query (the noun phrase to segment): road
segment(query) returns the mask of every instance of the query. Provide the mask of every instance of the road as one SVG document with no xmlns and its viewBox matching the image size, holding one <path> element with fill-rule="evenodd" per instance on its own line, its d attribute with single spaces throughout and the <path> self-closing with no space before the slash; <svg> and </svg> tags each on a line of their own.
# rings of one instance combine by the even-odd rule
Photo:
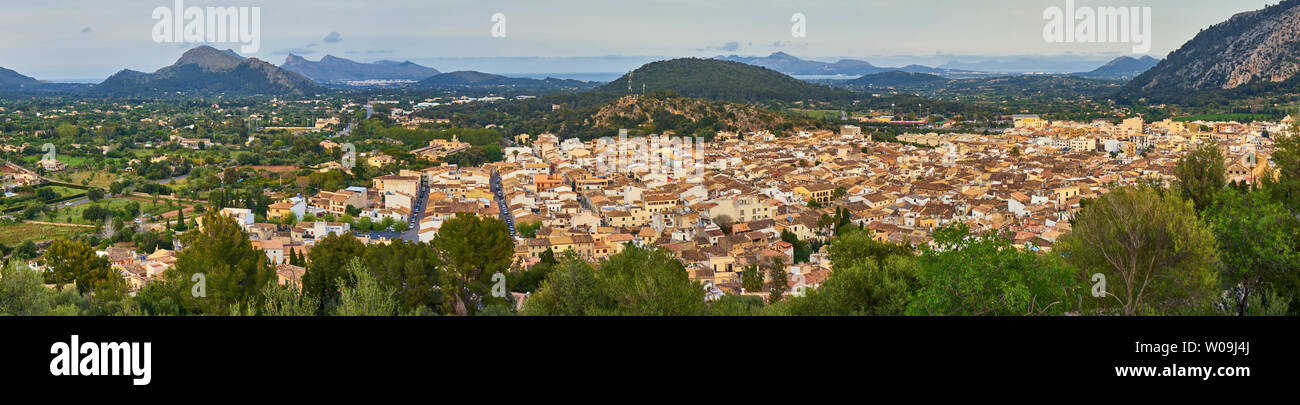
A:
<svg viewBox="0 0 1300 405">
<path fill-rule="evenodd" d="M 333 138 L 348 136 L 350 135 L 352 130 L 357 126 L 357 122 L 352 120 L 346 128 L 330 137 Z M 368 119 L 374 114 L 373 105 L 368 104 L 363 107 L 366 111 L 366 119 Z"/>
<path fill-rule="evenodd" d="M 408 219 L 408 230 L 402 233 L 401 238 L 409 242 L 419 242 L 419 220 L 423 217 L 428 198 L 429 188 L 422 180 L 418 187 L 416 199 L 413 204 L 412 208 L 412 212 Z"/>
<path fill-rule="evenodd" d="M 512 216 L 503 194 L 499 173 L 493 170 L 491 181 L 491 189 L 495 196 L 500 212 L 500 217 L 507 225 L 511 232 L 512 236 L 518 236 Z"/>
</svg>

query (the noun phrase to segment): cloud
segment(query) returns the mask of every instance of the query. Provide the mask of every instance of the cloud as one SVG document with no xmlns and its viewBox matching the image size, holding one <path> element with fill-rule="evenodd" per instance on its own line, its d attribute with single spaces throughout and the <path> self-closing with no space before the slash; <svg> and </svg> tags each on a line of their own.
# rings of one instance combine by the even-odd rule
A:
<svg viewBox="0 0 1300 405">
<path fill-rule="evenodd" d="M 698 48 L 697 51 L 722 51 L 733 52 L 738 51 L 741 47 L 740 43 L 736 41 L 732 41 L 716 47 L 712 47 Z"/>
<path fill-rule="evenodd" d="M 329 43 L 337 43 L 343 41 L 341 34 L 337 32 L 330 32 L 323 40 L 324 42 Z"/>
<path fill-rule="evenodd" d="M 93 32 L 93 29 L 90 27 L 86 27 L 81 30 L 81 34 L 89 34 Z"/>
</svg>

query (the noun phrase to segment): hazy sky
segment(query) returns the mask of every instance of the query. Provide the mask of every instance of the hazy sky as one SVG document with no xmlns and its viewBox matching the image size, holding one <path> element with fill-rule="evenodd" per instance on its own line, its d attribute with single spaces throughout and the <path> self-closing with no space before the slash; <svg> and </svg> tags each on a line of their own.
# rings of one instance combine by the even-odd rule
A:
<svg viewBox="0 0 1300 405">
<path fill-rule="evenodd" d="M 913 62 L 934 65 L 961 55 L 1091 55 L 1099 58 L 1131 53 L 1131 44 L 1047 43 L 1042 37 L 1045 7 L 1066 7 L 1064 0 L 395 0 L 187 0 L 184 7 L 261 7 L 261 50 L 250 55 L 279 65 L 290 51 L 314 60 L 329 54 L 361 61 L 386 59 L 422 61 L 445 71 L 448 58 L 459 58 L 469 65 L 481 57 L 564 57 L 626 55 L 640 58 L 612 58 L 617 62 L 588 64 L 593 58 L 555 61 L 540 69 L 588 72 L 619 71 L 632 59 L 667 56 L 765 55 L 778 50 L 812 59 L 860 58 L 885 66 Z M 155 43 L 151 34 L 156 22 L 151 15 L 156 7 L 174 8 L 174 0 L 0 0 L 0 66 L 42 79 L 102 78 L 124 68 L 151 72 L 172 62 L 194 43 Z M 1076 0 L 1076 7 L 1124 6 L 1152 7 L 1152 56 L 1163 57 L 1203 29 L 1238 12 L 1258 9 L 1277 0 Z M 806 15 L 807 37 L 796 38 L 791 35 L 793 13 Z M 506 37 L 492 37 L 493 14 L 506 15 Z M 239 43 L 212 45 L 239 50 Z M 494 65 L 492 70 L 509 71 L 509 67 Z"/>
</svg>

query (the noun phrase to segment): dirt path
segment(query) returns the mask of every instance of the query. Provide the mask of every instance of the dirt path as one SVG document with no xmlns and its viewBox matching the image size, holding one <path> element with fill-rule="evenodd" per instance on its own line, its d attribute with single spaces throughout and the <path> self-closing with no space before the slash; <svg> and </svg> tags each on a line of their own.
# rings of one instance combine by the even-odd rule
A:
<svg viewBox="0 0 1300 405">
<path fill-rule="evenodd" d="M 36 224 L 41 225 L 59 226 L 66 227 L 89 228 L 94 228 L 94 226 L 90 225 L 75 224 L 61 223 L 50 222 L 36 221 L 24 221 L 24 223 Z"/>
</svg>

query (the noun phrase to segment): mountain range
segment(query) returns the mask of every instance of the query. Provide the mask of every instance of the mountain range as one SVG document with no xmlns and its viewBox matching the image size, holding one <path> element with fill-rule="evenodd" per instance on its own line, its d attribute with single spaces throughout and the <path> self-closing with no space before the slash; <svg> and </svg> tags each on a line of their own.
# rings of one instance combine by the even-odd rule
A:
<svg viewBox="0 0 1300 405">
<path fill-rule="evenodd" d="M 1154 102 L 1185 102 L 1198 98 L 1205 101 L 1228 94 L 1238 96 L 1267 96 L 1300 91 L 1300 33 L 1300 0 L 1287 0 L 1260 10 L 1237 14 L 1228 20 L 1205 29 L 1153 68 L 1138 76 L 1125 87 L 1122 95 L 1132 98 L 1142 97 Z"/>
<path fill-rule="evenodd" d="M 439 88 L 479 88 L 502 87 L 522 87 L 537 88 L 544 87 L 567 88 L 593 88 L 597 83 L 576 80 L 549 78 L 543 79 L 515 78 L 473 71 L 458 71 L 447 73 L 438 74 L 420 81 L 416 85 L 420 87 Z"/>
<path fill-rule="evenodd" d="M 372 63 L 362 63 L 329 55 L 324 56 L 320 61 L 313 62 L 297 55 L 290 54 L 280 68 L 298 73 L 320 83 L 338 83 L 352 81 L 379 80 L 405 80 L 416 81 L 428 78 L 441 73 L 437 70 L 410 62 L 398 62 L 385 60 Z"/>
<path fill-rule="evenodd" d="M 221 51 L 208 46 L 201 46 L 185 52 L 175 64 L 160 69 L 152 73 L 124 70 L 112 76 L 93 88 L 93 92 L 108 95 L 148 95 L 171 92 L 202 93 L 300 95 L 315 94 L 322 89 L 310 79 L 299 74 L 285 70 L 255 58 L 245 58 L 230 50 Z"/>
<path fill-rule="evenodd" d="M 736 55 L 718 56 L 713 59 L 730 61 L 759 66 L 790 75 L 848 75 L 853 76 L 866 75 L 890 71 L 902 71 L 916 73 L 938 74 L 959 73 L 963 72 L 939 69 L 918 65 L 910 65 L 899 68 L 877 67 L 866 61 L 844 59 L 831 63 L 807 60 L 799 58 L 784 52 L 776 52 L 764 57 L 745 57 Z"/>
<path fill-rule="evenodd" d="M 1160 61 L 1149 56 L 1144 56 L 1140 58 L 1136 58 L 1126 56 L 1117 58 L 1106 64 L 1092 71 L 1080 73 L 1075 73 L 1074 76 L 1097 79 L 1118 80 L 1129 80 L 1149 70 L 1157 65 Z"/>
</svg>

